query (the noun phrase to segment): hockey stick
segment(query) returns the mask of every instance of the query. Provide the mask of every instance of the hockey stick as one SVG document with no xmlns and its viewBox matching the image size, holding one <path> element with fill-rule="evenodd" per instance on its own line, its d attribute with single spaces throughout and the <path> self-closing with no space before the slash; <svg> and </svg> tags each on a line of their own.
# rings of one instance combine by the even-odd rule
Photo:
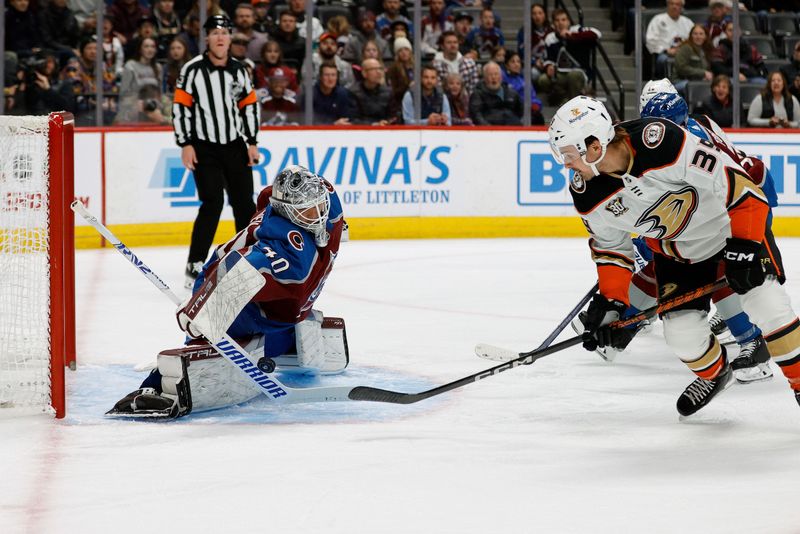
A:
<svg viewBox="0 0 800 534">
<path fill-rule="evenodd" d="M 714 292 L 726 286 L 728 282 L 720 280 L 712 284 L 707 285 L 665 302 L 662 304 L 641 312 L 637 315 L 623 321 L 619 321 L 612 324 L 613 327 L 621 328 L 650 318 L 657 314 L 662 313 L 687 302 Z M 520 353 L 504 348 L 484 344 L 479 347 L 485 352 L 478 355 L 483 358 L 491 360 L 507 362 L 519 358 Z"/>
<path fill-rule="evenodd" d="M 273 401 L 290 402 L 344 401 L 351 400 L 348 396 L 352 388 L 348 386 L 308 388 L 292 388 L 283 384 L 272 374 L 265 373 L 249 359 L 248 354 L 238 343 L 224 333 L 219 340 L 208 340 L 217 352 L 251 378 L 265 396 Z M 140 259 L 107 228 L 90 213 L 81 202 L 76 200 L 71 205 L 72 210 L 81 216 L 107 240 L 157 288 L 176 305 L 180 305 L 183 301 Z"/>
<path fill-rule="evenodd" d="M 579 302 L 541 344 L 535 350 L 547 348 L 583 308 L 593 296 L 599 288 L 599 282 L 596 282 L 592 287 Z M 497 361 L 507 361 L 516 357 L 516 353 L 512 353 L 509 359 L 507 350 L 492 345 L 480 343 L 475 346 L 475 352 L 477 356 L 485 359 Z"/>
</svg>

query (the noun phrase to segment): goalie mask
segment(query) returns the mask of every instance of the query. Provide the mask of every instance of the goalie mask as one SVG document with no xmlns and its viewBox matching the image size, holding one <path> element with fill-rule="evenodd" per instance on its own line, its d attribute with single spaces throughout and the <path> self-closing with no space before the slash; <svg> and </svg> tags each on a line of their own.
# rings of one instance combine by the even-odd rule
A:
<svg viewBox="0 0 800 534">
<path fill-rule="evenodd" d="M 583 162 L 591 168 L 595 175 L 600 174 L 596 166 L 604 158 L 608 144 L 613 140 L 615 133 L 613 124 L 609 113 L 602 103 L 592 98 L 584 96 L 577 96 L 559 108 L 551 121 L 548 131 L 551 149 L 555 158 L 559 163 L 564 164 L 572 158 L 580 157 Z M 591 163 L 586 161 L 587 145 L 586 140 L 591 137 L 596 138 L 601 146 L 601 153 L 599 158 Z"/>
<path fill-rule="evenodd" d="M 656 94 L 663 93 L 678 94 L 678 92 L 671 82 L 666 78 L 658 80 L 650 80 L 645 85 L 640 96 L 639 111 L 641 113 L 645 106 Z"/>
<path fill-rule="evenodd" d="M 330 198 L 328 189 L 321 177 L 300 166 L 291 166 L 280 172 L 274 181 L 270 204 L 275 211 L 298 226 L 313 233 L 317 246 L 326 246 L 329 237 L 326 231 L 326 225 L 330 208 Z"/>
</svg>

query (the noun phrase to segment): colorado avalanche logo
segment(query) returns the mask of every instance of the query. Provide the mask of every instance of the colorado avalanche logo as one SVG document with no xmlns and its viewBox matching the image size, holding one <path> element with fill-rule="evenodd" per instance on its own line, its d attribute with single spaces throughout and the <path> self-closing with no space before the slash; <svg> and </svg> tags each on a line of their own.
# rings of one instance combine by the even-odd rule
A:
<svg viewBox="0 0 800 534">
<path fill-rule="evenodd" d="M 663 140 L 665 132 L 665 126 L 659 122 L 655 122 L 646 126 L 642 134 L 642 140 L 646 147 L 652 149 L 657 147 Z"/>
<path fill-rule="evenodd" d="M 304 241 L 303 237 L 301 233 L 295 230 L 291 230 L 287 235 L 288 240 L 292 247 L 301 252 L 304 248 Z"/>
</svg>

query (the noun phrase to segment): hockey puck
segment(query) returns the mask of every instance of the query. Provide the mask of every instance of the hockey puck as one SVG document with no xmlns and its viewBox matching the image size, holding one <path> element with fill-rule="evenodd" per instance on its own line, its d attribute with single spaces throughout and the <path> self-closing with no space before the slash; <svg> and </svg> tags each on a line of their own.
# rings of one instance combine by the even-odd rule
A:
<svg viewBox="0 0 800 534">
<path fill-rule="evenodd" d="M 257 367 L 265 373 L 271 373 L 275 370 L 276 366 L 275 362 L 271 358 L 265 357 L 261 357 L 257 363 Z"/>
</svg>

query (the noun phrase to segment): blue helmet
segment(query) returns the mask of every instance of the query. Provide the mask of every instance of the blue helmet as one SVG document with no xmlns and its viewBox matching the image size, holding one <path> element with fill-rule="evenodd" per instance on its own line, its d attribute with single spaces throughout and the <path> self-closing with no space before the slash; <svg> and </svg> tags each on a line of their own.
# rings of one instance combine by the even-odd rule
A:
<svg viewBox="0 0 800 534">
<path fill-rule="evenodd" d="M 647 117 L 664 118 L 682 126 L 686 125 L 688 118 L 688 106 L 685 100 L 678 94 L 661 92 L 655 95 L 642 109 L 640 115 L 643 118 Z"/>
</svg>

